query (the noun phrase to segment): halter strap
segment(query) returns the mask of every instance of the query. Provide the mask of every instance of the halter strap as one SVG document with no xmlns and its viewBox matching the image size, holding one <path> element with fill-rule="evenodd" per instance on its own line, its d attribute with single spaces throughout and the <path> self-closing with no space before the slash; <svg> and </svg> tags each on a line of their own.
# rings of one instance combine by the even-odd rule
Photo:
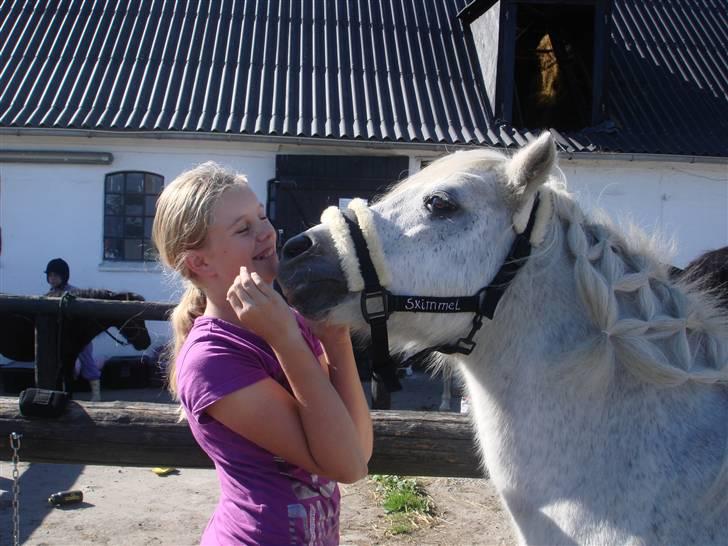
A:
<svg viewBox="0 0 728 546">
<path fill-rule="evenodd" d="M 488 318 L 492 319 L 501 298 L 517 273 L 531 253 L 531 244 L 530 240 L 536 218 L 536 213 L 540 203 L 540 195 L 536 193 L 533 205 L 526 228 L 522 233 L 517 234 L 515 239 L 503 264 L 486 289 L 486 294 L 481 313 Z"/>
<path fill-rule="evenodd" d="M 359 263 L 365 286 L 361 298 L 362 313 L 365 319 L 370 325 L 372 341 L 371 347 L 372 367 L 372 374 L 375 380 L 381 381 L 390 392 L 400 391 L 402 387 L 397 376 L 395 366 L 389 353 L 389 342 L 386 322 L 389 315 L 388 300 L 391 295 L 382 287 L 368 251 L 366 241 L 358 223 L 352 220 L 347 213 L 342 213 L 350 232 Z"/>
<path fill-rule="evenodd" d="M 482 325 L 483 316 L 492 320 L 502 297 L 520 268 L 524 265 L 531 251 L 531 244 L 530 240 L 539 204 L 539 195 L 537 192 L 526 228 L 522 233 L 517 234 L 506 258 L 503 264 L 489 284 L 476 295 L 478 299 L 478 310 L 473 320 L 473 324 L 469 333 L 465 338 L 461 338 L 454 344 L 441 345 L 432 350 L 446 354 L 459 353 L 469 355 L 472 351 L 476 344 L 473 338 Z"/>
</svg>

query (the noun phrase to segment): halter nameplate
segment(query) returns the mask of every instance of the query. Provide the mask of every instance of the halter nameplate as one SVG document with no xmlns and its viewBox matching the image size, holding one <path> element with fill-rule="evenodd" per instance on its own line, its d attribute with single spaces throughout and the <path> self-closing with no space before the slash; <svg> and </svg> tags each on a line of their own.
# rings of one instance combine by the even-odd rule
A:
<svg viewBox="0 0 728 546">
<path fill-rule="evenodd" d="M 477 301 L 470 297 L 429 297 L 407 296 L 400 296 L 395 299 L 396 303 L 390 307 L 392 311 L 432 313 L 449 313 L 472 312 L 477 311 Z"/>
<path fill-rule="evenodd" d="M 393 295 L 384 288 L 362 291 L 361 304 L 362 314 L 366 322 L 371 323 L 372 320 L 382 318 L 387 319 L 392 312 L 433 313 L 479 313 L 489 317 L 486 293 L 484 289 L 474 296 L 462 297 L 428 297 L 401 295 Z"/>
</svg>

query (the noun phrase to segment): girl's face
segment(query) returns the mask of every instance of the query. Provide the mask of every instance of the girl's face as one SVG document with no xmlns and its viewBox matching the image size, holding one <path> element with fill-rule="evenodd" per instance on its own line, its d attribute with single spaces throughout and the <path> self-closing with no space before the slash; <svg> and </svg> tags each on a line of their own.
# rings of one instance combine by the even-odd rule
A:
<svg viewBox="0 0 728 546">
<path fill-rule="evenodd" d="M 248 270 L 257 272 L 265 282 L 272 283 L 277 273 L 278 265 L 278 257 L 276 253 L 276 232 L 265 214 L 265 210 L 251 189 L 244 185 L 230 187 L 224 192 L 213 209 L 212 222 L 209 228 L 204 249 L 208 262 L 213 269 L 216 278 L 228 288 L 239 273 L 240 266 L 245 266 Z"/>
</svg>

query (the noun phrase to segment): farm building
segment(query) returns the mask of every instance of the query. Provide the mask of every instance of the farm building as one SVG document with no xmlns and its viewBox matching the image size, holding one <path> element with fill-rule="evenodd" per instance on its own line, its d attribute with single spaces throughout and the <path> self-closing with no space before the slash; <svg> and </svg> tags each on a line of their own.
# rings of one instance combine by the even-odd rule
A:
<svg viewBox="0 0 728 546">
<path fill-rule="evenodd" d="M 112 0 L 7 1 L 0 4 L 0 293 L 41 295 L 47 288 L 43 271 L 48 259 L 61 256 L 70 263 L 72 285 L 134 291 L 153 301 L 176 301 L 180 285 L 157 267 L 149 238 L 156 196 L 181 171 L 210 159 L 246 174 L 284 240 L 316 221 L 324 207 L 354 197 L 369 197 L 433 159 L 453 150 L 476 147 L 515 149 L 548 127 L 558 139 L 561 166 L 571 189 L 587 208 L 597 207 L 675 240 L 675 265 L 682 266 L 703 251 L 728 244 L 728 5 L 714 0 L 527 0 L 309 0 L 299 1 Z M 97 354 L 125 352 L 98 338 Z M 153 324 L 157 346 L 167 338 L 166 324 Z"/>
</svg>

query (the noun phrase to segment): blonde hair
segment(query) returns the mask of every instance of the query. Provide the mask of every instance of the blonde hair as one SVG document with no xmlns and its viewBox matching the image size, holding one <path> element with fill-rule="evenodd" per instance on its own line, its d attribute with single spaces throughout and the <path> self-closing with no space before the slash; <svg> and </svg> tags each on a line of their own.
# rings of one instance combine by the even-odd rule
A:
<svg viewBox="0 0 728 546">
<path fill-rule="evenodd" d="M 152 230 L 152 238 L 162 264 L 180 274 L 186 285 L 184 294 L 170 316 L 173 334 L 167 349 L 168 364 L 167 373 L 169 391 L 177 398 L 177 380 L 176 358 L 191 329 L 195 319 L 204 313 L 207 302 L 206 294 L 196 284 L 194 276 L 185 263 L 189 251 L 202 247 L 205 243 L 214 207 L 224 192 L 233 186 L 248 185 L 245 176 L 228 170 L 213 162 L 206 162 L 181 174 L 165 187 L 158 199 Z"/>
</svg>

